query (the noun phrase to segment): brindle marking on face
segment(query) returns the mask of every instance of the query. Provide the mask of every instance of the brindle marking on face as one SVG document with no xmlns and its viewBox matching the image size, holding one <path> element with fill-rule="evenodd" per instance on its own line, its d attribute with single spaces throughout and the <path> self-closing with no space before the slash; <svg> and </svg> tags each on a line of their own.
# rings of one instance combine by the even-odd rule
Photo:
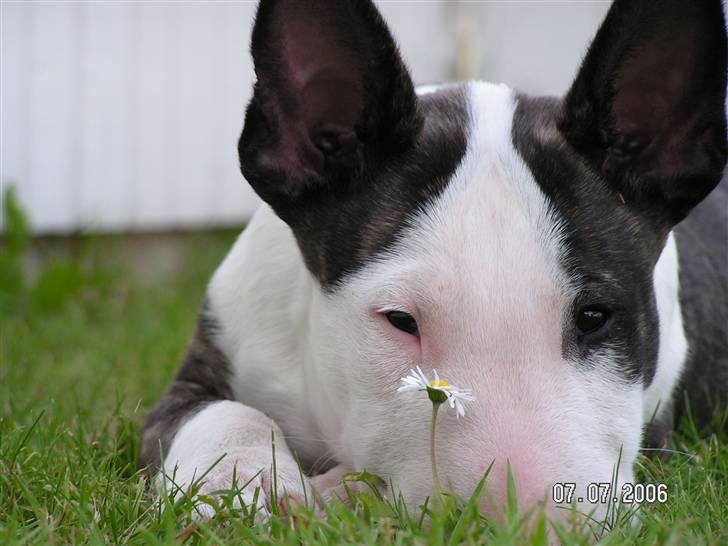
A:
<svg viewBox="0 0 728 546">
<path fill-rule="evenodd" d="M 618 352 L 618 365 L 627 380 L 642 380 L 647 387 L 653 378 L 657 361 L 658 337 L 658 319 L 653 287 L 652 270 L 661 250 L 660 242 L 641 223 L 636 215 L 622 203 L 617 194 L 568 144 L 557 127 L 561 105 L 560 100 L 548 98 L 533 98 L 521 95 L 514 115 L 512 136 L 513 144 L 532 172 L 536 181 L 564 223 L 566 251 L 561 264 L 580 287 L 580 294 L 573 303 L 573 311 L 564 327 L 563 350 L 565 357 L 578 361 L 586 360 L 593 347 L 578 342 L 573 321 L 574 313 L 583 305 L 603 305 L 614 312 L 605 333 L 609 335 L 609 346 Z"/>
</svg>

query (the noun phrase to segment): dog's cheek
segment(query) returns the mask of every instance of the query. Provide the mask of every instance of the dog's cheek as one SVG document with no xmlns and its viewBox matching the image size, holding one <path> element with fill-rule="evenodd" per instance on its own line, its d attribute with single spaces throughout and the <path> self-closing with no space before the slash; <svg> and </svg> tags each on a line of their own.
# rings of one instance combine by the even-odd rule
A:
<svg viewBox="0 0 728 546">
<path fill-rule="evenodd" d="M 354 466 L 360 436 L 367 436 L 363 428 L 374 424 L 377 418 L 389 410 L 389 404 L 394 401 L 399 379 L 414 362 L 409 360 L 406 351 L 398 351 L 391 339 L 381 335 L 382 327 L 369 312 L 369 308 L 357 295 L 358 291 L 349 286 L 343 286 L 334 293 L 316 292 L 311 302 L 309 344 L 311 366 L 310 401 L 323 435 L 333 447 L 338 462 Z"/>
</svg>

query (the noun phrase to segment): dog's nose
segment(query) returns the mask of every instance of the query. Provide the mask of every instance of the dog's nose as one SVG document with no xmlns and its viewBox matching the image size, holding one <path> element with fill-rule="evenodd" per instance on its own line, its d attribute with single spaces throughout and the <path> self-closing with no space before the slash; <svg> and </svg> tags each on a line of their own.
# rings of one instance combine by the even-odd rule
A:
<svg viewBox="0 0 728 546">
<path fill-rule="evenodd" d="M 479 506 L 485 516 L 498 521 L 503 521 L 506 511 L 515 512 L 514 517 L 521 517 L 528 513 L 545 512 L 548 518 L 555 517 L 558 510 L 552 498 L 553 479 L 561 474 L 558 470 L 563 462 L 554 456 L 558 446 L 554 446 L 554 438 L 543 432 L 549 428 L 539 421 L 539 416 L 533 412 L 519 413 L 515 409 L 504 416 L 498 412 L 492 412 L 489 419 L 480 421 L 473 434 L 473 446 L 466 459 L 477 466 L 478 479 L 488 472 Z"/>
</svg>

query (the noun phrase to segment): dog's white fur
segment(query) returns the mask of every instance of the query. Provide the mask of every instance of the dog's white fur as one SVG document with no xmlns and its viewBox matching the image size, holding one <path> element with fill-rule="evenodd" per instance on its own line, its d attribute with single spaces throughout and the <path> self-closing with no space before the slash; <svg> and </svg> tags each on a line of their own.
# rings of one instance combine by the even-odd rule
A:
<svg viewBox="0 0 728 546">
<path fill-rule="evenodd" d="M 660 410 L 668 407 L 676 384 L 683 370 L 689 346 L 684 331 L 679 299 L 679 279 L 677 245 L 674 237 L 671 233 L 654 271 L 654 290 L 658 309 L 659 327 L 659 346 L 658 359 L 655 377 L 645 393 L 645 400 L 643 406 L 643 418 L 646 423 L 655 418 Z"/>
<path fill-rule="evenodd" d="M 235 463 L 241 481 L 270 466 L 270 431 L 277 426 L 289 445 L 278 447 L 278 468 L 288 493 L 303 495 L 291 451 L 310 463 L 330 458 L 346 468 L 365 469 L 391 480 L 413 507 L 431 493 L 428 450 L 429 402 L 421 396 L 396 393 L 399 379 L 417 364 L 428 372 L 435 368 L 452 383 L 473 389 L 477 400 L 458 423 L 451 414 L 443 414 L 438 433 L 438 459 L 442 476 L 459 494 L 468 495 L 490 463 L 495 461 L 484 508 L 495 513 L 504 496 L 506 464 L 511 464 L 521 503 L 532 504 L 549 496 L 553 482 L 577 482 L 577 494 L 585 494 L 588 482 L 609 482 L 621 449 L 620 484 L 630 480 L 644 424 L 653 414 L 657 404 L 670 398 L 685 359 L 686 347 L 677 295 L 677 255 L 672 237 L 656 267 L 655 284 L 660 322 L 659 367 L 650 389 L 623 380 L 614 370 L 612 352 L 608 347 L 585 363 L 563 359 L 561 343 L 565 314 L 578 286 L 561 270 L 562 240 L 561 222 L 511 142 L 511 127 L 517 98 L 508 87 L 473 82 L 469 87 L 471 123 L 466 156 L 442 195 L 414 218 L 411 227 L 390 251 L 349 279 L 332 294 L 322 292 L 305 267 L 289 228 L 264 204 L 213 277 L 209 289 L 209 310 L 221 328 L 215 342 L 233 365 L 233 391 L 238 402 L 216 402 L 190 419 L 180 430 L 165 461 L 165 472 L 188 484 L 225 452 L 227 458 L 210 472 L 203 490 L 209 491 L 230 480 Z M 404 309 L 418 318 L 422 343 L 390 326 L 377 312 Z"/>
</svg>

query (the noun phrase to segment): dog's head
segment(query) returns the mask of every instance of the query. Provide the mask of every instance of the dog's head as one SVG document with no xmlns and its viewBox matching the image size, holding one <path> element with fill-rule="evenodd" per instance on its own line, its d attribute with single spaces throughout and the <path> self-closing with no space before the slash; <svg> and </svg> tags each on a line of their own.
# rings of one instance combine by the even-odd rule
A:
<svg viewBox="0 0 728 546">
<path fill-rule="evenodd" d="M 656 281 L 674 292 L 675 275 L 655 280 L 655 269 L 671 229 L 719 183 L 726 158 L 725 94 L 726 38 L 720 1 L 616 1 L 600 29 L 568 94 L 563 100 L 527 97 L 504 86 L 476 82 L 417 91 L 377 9 L 367 0 L 274 0 L 261 2 L 251 42 L 257 80 L 239 145 L 242 172 L 257 192 L 291 228 L 307 266 L 321 288 L 312 303 L 310 331 L 321 425 L 338 447 L 339 458 L 390 479 L 413 504 L 432 492 L 428 452 L 429 400 L 397 393 L 400 378 L 417 365 L 430 374 L 433 367 L 454 384 L 472 389 L 476 398 L 461 421 L 443 412 L 436 442 L 442 481 L 467 496 L 493 461 L 485 508 L 503 501 L 507 463 L 511 466 L 522 506 L 545 499 L 553 482 L 575 482 L 583 489 L 591 482 L 609 482 L 621 455 L 620 482 L 629 480 L 643 430 L 645 394 L 657 376 L 661 338 L 680 316 L 654 293 Z M 666 271 L 676 268 L 674 251 L 665 251 Z"/>
</svg>

